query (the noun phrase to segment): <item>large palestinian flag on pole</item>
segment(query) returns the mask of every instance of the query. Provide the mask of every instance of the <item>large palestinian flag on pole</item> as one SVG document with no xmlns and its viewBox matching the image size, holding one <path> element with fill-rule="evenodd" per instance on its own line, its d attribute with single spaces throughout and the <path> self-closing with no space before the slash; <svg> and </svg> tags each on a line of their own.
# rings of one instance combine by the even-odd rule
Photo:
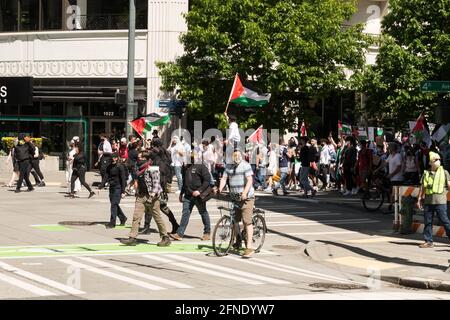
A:
<svg viewBox="0 0 450 320">
<path fill-rule="evenodd" d="M 271 95 L 269 94 L 260 94 L 248 88 L 243 86 L 238 74 L 236 74 L 234 82 L 228 103 L 232 102 L 246 107 L 260 107 L 268 103 L 270 99 Z"/>
<path fill-rule="evenodd" d="M 144 137 L 146 133 L 151 131 L 152 128 L 158 126 L 162 126 L 166 124 L 170 121 L 170 116 L 167 114 L 163 114 L 153 113 L 134 120 L 130 122 L 130 124 L 135 131 L 142 137 Z"/>
</svg>

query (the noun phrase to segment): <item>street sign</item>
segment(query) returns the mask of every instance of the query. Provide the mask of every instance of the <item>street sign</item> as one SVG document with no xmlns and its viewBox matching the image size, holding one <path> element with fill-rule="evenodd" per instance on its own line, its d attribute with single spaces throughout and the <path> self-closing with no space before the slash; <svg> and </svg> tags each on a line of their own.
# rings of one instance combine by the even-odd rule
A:
<svg viewBox="0 0 450 320">
<path fill-rule="evenodd" d="M 425 92 L 450 92 L 450 81 L 423 81 L 421 84 L 421 90 Z"/>
<path fill-rule="evenodd" d="M 176 100 L 156 100 L 156 107 L 163 108 L 169 108 L 169 109 L 177 107 L 176 106 Z"/>
</svg>

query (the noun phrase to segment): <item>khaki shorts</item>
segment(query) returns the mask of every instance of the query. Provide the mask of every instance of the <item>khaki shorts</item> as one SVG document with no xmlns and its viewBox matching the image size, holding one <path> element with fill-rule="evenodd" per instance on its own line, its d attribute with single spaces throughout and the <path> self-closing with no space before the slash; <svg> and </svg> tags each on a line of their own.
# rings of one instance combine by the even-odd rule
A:
<svg viewBox="0 0 450 320">
<path fill-rule="evenodd" d="M 244 201 L 241 201 L 240 204 L 241 209 L 237 210 L 236 211 L 236 215 L 235 217 L 237 222 L 241 221 L 242 220 L 244 224 L 244 225 L 248 225 L 252 224 L 253 210 L 255 202 L 255 201 L 254 197 L 253 199 L 248 199 Z"/>
</svg>

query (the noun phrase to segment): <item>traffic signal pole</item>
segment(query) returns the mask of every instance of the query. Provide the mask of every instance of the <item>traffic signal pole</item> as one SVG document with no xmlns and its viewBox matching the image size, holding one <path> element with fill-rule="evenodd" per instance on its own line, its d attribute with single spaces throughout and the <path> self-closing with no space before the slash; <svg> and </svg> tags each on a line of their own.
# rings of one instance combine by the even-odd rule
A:
<svg viewBox="0 0 450 320">
<path fill-rule="evenodd" d="M 135 73 L 134 75 L 135 57 L 135 36 L 136 14 L 135 0 L 129 0 L 129 22 L 128 45 L 128 65 L 127 88 L 127 101 L 126 134 L 127 138 L 131 135 L 133 131 L 129 123 L 135 118 L 136 114 L 137 105 L 134 100 L 134 81 Z"/>
</svg>

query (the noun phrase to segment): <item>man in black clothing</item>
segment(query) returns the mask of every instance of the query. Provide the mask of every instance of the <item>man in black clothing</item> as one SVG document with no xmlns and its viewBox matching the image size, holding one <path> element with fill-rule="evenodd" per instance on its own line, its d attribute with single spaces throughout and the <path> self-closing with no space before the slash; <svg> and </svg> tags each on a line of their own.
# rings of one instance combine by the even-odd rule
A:
<svg viewBox="0 0 450 320">
<path fill-rule="evenodd" d="M 115 228 L 117 216 L 120 220 L 120 225 L 125 225 L 127 218 L 120 207 L 120 203 L 121 199 L 125 197 L 125 190 L 127 183 L 127 177 L 125 168 L 119 161 L 119 155 L 115 152 L 112 156 L 112 163 L 108 166 L 106 170 L 107 180 L 109 184 L 109 195 L 111 206 L 111 214 L 110 223 L 106 226 L 108 229 Z"/>
<path fill-rule="evenodd" d="M 17 193 L 21 192 L 20 189 L 24 179 L 26 183 L 29 191 L 33 191 L 34 189 L 29 179 L 31 168 L 31 160 L 34 154 L 35 150 L 34 146 L 31 143 L 31 139 L 28 135 L 21 134 L 19 137 L 19 141 L 17 146 L 15 146 L 14 153 L 15 159 L 19 165 L 19 169 L 20 173 L 19 178 L 15 192 Z"/>
<path fill-rule="evenodd" d="M 311 154 L 310 148 L 307 145 L 308 137 L 300 137 L 299 142 L 297 149 L 297 156 L 301 162 L 301 166 L 299 174 L 299 180 L 302 187 L 304 191 L 304 196 L 307 197 L 310 190 L 313 197 L 317 193 L 310 185 L 308 177 L 310 172 Z"/>
<path fill-rule="evenodd" d="M 46 185 L 44 181 L 44 177 L 40 169 L 40 162 L 44 157 L 42 151 L 36 146 L 34 138 L 33 140 L 32 138 L 31 142 L 35 148 L 35 151 L 32 157 L 31 162 L 31 168 L 35 170 L 30 171 L 36 182 L 36 186 L 40 187 L 44 187 Z"/>
<path fill-rule="evenodd" d="M 210 186 L 211 176 L 207 167 L 203 164 L 194 164 L 193 154 L 192 153 L 191 164 L 184 165 L 182 172 L 183 182 L 183 186 L 178 200 L 183 203 L 183 211 L 180 225 L 176 233 L 169 234 L 170 237 L 175 240 L 182 240 L 194 205 L 196 206 L 201 216 L 204 227 L 202 241 L 210 240 L 210 219 L 209 214 L 206 208 L 206 202 L 201 200 L 200 195 Z"/>
</svg>

